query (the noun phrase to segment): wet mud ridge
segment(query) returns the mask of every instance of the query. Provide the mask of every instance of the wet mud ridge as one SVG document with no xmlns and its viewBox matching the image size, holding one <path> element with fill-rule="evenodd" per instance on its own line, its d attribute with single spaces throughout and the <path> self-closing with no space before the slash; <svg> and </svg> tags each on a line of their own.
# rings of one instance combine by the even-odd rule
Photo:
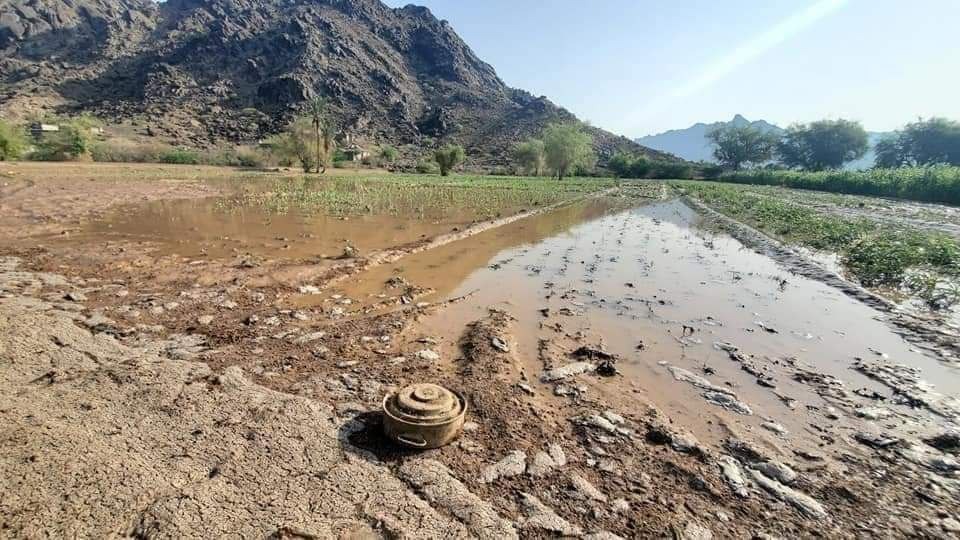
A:
<svg viewBox="0 0 960 540">
<path fill-rule="evenodd" d="M 691 197 L 683 197 L 684 201 L 722 230 L 727 232 L 752 249 L 775 260 L 793 273 L 820 281 L 869 306 L 888 315 L 888 319 L 903 337 L 918 346 L 926 348 L 950 363 L 960 361 L 960 333 L 943 325 L 941 321 L 904 312 L 895 303 L 852 282 L 829 270 L 776 240 L 747 225 L 727 217 Z"/>
</svg>

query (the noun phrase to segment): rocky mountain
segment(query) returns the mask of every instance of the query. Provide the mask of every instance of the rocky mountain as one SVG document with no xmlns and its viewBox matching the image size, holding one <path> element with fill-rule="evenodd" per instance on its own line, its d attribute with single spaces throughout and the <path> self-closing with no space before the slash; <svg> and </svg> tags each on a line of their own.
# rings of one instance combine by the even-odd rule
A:
<svg viewBox="0 0 960 540">
<path fill-rule="evenodd" d="M 90 111 L 112 122 L 127 122 L 175 143 L 205 146 L 222 141 L 253 141 L 283 128 L 315 95 L 327 96 L 342 135 L 367 143 L 391 143 L 411 154 L 449 140 L 463 144 L 478 165 L 506 164 L 508 151 L 518 141 L 535 134 L 550 121 L 574 119 L 573 114 L 545 99 L 504 85 L 492 67 L 478 58 L 447 22 L 435 18 L 428 9 L 411 5 L 393 10 L 377 0 L 169 0 L 160 4 L 149 0 L 0 0 L 0 115 L 21 117 L 44 111 L 67 113 Z M 639 146 L 630 140 L 592 127 L 600 161 L 622 148 L 662 159 L 670 157 Z"/>
<path fill-rule="evenodd" d="M 635 139 L 638 144 L 674 155 L 685 160 L 696 161 L 715 162 L 712 145 L 707 138 L 707 133 L 714 129 L 730 125 L 740 127 L 749 125 L 765 132 L 783 133 L 785 129 L 764 120 L 749 121 L 740 114 L 736 114 L 729 122 L 698 123 L 685 129 L 670 130 L 659 134 L 646 136 Z M 884 132 L 868 132 L 868 137 L 870 148 L 865 156 L 859 160 L 849 163 L 844 167 L 851 170 L 868 168 L 874 165 L 875 158 L 874 147 L 877 142 L 889 134 Z"/>
</svg>

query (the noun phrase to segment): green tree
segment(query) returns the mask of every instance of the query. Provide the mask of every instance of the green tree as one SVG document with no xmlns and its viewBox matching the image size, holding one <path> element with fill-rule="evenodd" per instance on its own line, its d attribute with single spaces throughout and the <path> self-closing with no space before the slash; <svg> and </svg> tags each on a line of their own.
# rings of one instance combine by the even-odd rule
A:
<svg viewBox="0 0 960 540">
<path fill-rule="evenodd" d="M 26 139 L 22 129 L 16 126 L 0 120 L 0 161 L 4 161 L 17 159 L 21 156 L 27 145 Z"/>
<path fill-rule="evenodd" d="M 543 138 L 546 164 L 552 170 L 559 180 L 578 167 L 587 168 L 592 167 L 596 160 L 592 147 L 593 140 L 591 135 L 584 131 L 579 123 L 571 122 L 551 124 L 543 130 Z"/>
<path fill-rule="evenodd" d="M 535 176 L 540 176 L 543 172 L 545 161 L 545 155 L 544 144 L 542 140 L 532 138 L 524 142 L 517 144 L 513 152 L 513 159 L 516 164 L 524 173 Z"/>
<path fill-rule="evenodd" d="M 886 167 L 907 165 L 912 166 L 922 166 L 938 164 L 960 165 L 960 123 L 942 118 L 933 118 L 908 124 L 889 141 L 881 141 L 884 145 L 878 144 L 877 166 Z"/>
<path fill-rule="evenodd" d="M 839 168 L 845 163 L 861 158 L 869 148 L 867 135 L 860 122 L 840 119 L 838 120 L 823 120 L 806 124 L 796 124 L 787 129 L 777 148 L 780 160 L 789 167 L 816 171 Z"/>
<path fill-rule="evenodd" d="M 379 157 L 383 163 L 392 163 L 396 160 L 399 155 L 398 150 L 394 147 L 389 145 L 385 145 L 380 147 L 379 153 Z"/>
<path fill-rule="evenodd" d="M 434 159 L 439 167 L 441 176 L 447 176 L 451 170 L 464 160 L 465 156 L 465 151 L 460 145 L 449 144 L 434 151 Z"/>
<path fill-rule="evenodd" d="M 895 168 L 905 165 L 906 153 L 901 145 L 901 138 L 898 134 L 884 138 L 878 141 L 875 146 L 875 161 L 874 166 L 881 168 Z"/>
<path fill-rule="evenodd" d="M 779 138 L 775 134 L 763 131 L 750 125 L 738 126 L 728 125 L 712 130 L 706 134 L 714 147 L 713 155 L 720 163 L 726 167 L 738 170 L 745 164 L 757 165 L 771 160 Z"/>
<path fill-rule="evenodd" d="M 314 149 L 313 162 L 318 173 L 324 173 L 331 159 L 332 154 L 335 149 L 335 141 L 336 129 L 328 114 L 328 102 L 321 95 L 308 102 L 307 115 L 313 128 L 314 142 Z"/>
<path fill-rule="evenodd" d="M 303 168 L 304 172 L 311 172 L 316 164 L 314 153 L 310 150 L 310 140 L 315 136 L 311 120 L 303 116 L 290 124 L 286 131 L 269 137 L 264 143 L 272 157 L 282 166 L 291 166 L 295 163 L 299 163 Z"/>
<path fill-rule="evenodd" d="M 634 163 L 636 162 L 636 158 L 631 154 L 624 152 L 618 152 L 609 159 L 607 166 L 615 175 L 621 178 L 624 178 L 632 176 Z"/>
</svg>

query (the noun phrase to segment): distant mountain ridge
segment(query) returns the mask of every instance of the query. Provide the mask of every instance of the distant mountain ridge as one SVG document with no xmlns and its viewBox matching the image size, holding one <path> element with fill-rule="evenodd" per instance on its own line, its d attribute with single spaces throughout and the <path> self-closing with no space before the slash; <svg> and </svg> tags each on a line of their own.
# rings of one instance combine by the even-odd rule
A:
<svg viewBox="0 0 960 540">
<path fill-rule="evenodd" d="M 772 132 L 779 135 L 785 132 L 784 128 L 763 120 L 751 121 L 737 113 L 729 122 L 697 123 L 688 128 L 671 130 L 634 139 L 639 144 L 657 150 L 669 153 L 686 160 L 695 161 L 715 162 L 712 146 L 706 135 L 713 129 L 728 126 L 742 127 L 748 125 L 765 132 Z M 845 168 L 852 169 L 870 168 L 875 160 L 874 146 L 881 139 L 890 134 L 885 132 L 868 132 L 870 148 L 865 156 L 859 160 L 849 163 Z"/>
</svg>

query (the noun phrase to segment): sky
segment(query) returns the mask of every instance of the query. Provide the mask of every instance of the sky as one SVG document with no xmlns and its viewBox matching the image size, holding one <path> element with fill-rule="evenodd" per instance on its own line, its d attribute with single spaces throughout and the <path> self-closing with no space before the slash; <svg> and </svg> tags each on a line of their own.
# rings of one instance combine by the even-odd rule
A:
<svg viewBox="0 0 960 540">
<path fill-rule="evenodd" d="M 595 125 L 632 138 L 706 122 L 728 120 L 738 113 L 751 120 L 763 119 L 782 126 L 826 118 L 858 119 L 870 131 L 890 131 L 920 117 L 941 116 L 960 120 L 960 0 L 527 0 L 384 0 L 395 8 L 411 3 L 423 5 L 450 24 L 480 58 L 493 66 L 506 84 L 546 97 Z"/>
</svg>

